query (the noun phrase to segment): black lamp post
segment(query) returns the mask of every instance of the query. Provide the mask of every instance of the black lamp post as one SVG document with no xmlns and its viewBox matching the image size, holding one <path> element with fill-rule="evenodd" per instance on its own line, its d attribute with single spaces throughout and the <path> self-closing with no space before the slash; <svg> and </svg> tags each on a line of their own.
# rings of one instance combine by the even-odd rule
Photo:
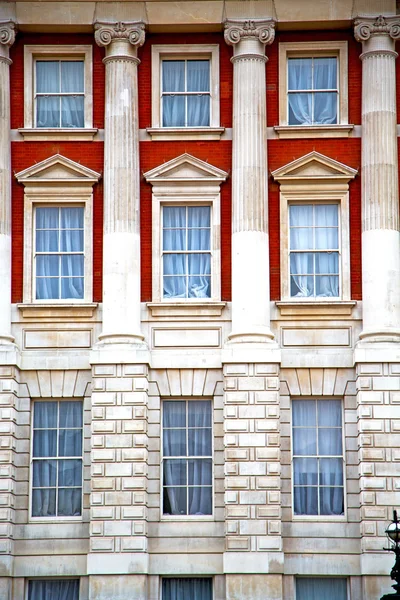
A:
<svg viewBox="0 0 400 600">
<path fill-rule="evenodd" d="M 393 521 L 387 528 L 385 531 L 391 544 L 390 548 L 384 548 L 384 550 L 395 552 L 395 563 L 390 573 L 391 579 L 396 582 L 393 586 L 395 593 L 383 595 L 380 600 L 400 600 L 400 523 L 397 517 L 397 511 L 393 510 Z"/>
</svg>

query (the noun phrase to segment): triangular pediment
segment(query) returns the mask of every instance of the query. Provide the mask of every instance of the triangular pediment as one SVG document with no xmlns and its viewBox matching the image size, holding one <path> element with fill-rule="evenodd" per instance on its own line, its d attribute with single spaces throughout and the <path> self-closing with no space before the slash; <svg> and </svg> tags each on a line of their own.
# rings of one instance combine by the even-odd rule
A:
<svg viewBox="0 0 400 600">
<path fill-rule="evenodd" d="M 339 180 L 343 182 L 347 182 L 356 176 L 357 170 L 315 151 L 308 154 L 289 163 L 270 173 L 277 182 L 304 181 Z"/>
<path fill-rule="evenodd" d="M 92 185 L 99 180 L 101 174 L 94 171 L 76 162 L 61 155 L 56 154 L 16 174 L 17 180 L 25 185 L 31 183 L 49 183 L 57 181 L 87 183 Z"/>
<path fill-rule="evenodd" d="M 208 163 L 188 154 L 182 154 L 182 155 L 167 162 L 143 174 L 145 179 L 151 183 L 172 182 L 192 182 L 211 181 L 218 183 L 225 181 L 228 175 L 226 172 Z"/>
</svg>

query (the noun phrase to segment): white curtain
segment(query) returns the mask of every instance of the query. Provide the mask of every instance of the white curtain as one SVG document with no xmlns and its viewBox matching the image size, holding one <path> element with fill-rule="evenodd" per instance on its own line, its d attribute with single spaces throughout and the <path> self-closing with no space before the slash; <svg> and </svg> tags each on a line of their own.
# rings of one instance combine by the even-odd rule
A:
<svg viewBox="0 0 400 600">
<path fill-rule="evenodd" d="M 208 60 L 172 61 L 164 60 L 162 64 L 162 88 L 163 92 L 162 101 L 163 127 L 195 127 L 210 126 L 210 64 Z M 190 95 L 184 92 L 192 92 Z"/>
<path fill-rule="evenodd" d="M 339 297 L 339 274 L 338 231 L 338 205 L 320 205 L 291 205 L 289 209 L 290 213 L 290 259 L 291 297 Z M 318 250 L 325 250 L 325 252 L 318 252 Z"/>
<path fill-rule="evenodd" d="M 61 208 L 55 207 L 36 207 L 36 299 L 84 299 L 84 257 L 83 253 L 84 239 L 84 231 L 83 227 L 84 209 L 80 207 Z M 80 254 L 68 254 L 76 251 Z M 45 254 L 49 252 L 61 254 Z"/>
<path fill-rule="evenodd" d="M 79 600 L 79 579 L 67 579 L 63 580 L 30 580 L 29 585 L 28 600 Z"/>
<path fill-rule="evenodd" d="M 203 515 L 212 514 L 212 458 L 199 458 L 205 456 L 211 457 L 212 451 L 212 409 L 210 401 L 192 401 L 187 404 L 183 401 L 166 401 L 163 405 L 163 456 L 164 514 L 180 514 Z M 177 459 L 167 457 L 187 457 L 200 457 L 187 459 L 181 458 Z M 186 406 L 188 408 L 186 421 Z"/>
<path fill-rule="evenodd" d="M 60 403 L 54 402 L 36 402 L 34 406 L 33 457 L 32 510 L 32 516 L 76 516 L 81 514 L 82 474 L 82 402 L 75 402 L 65 401 Z M 58 504 L 56 507 L 56 489 L 58 489 Z M 63 457 L 78 457 L 75 459 L 63 459 Z"/>
<path fill-rule="evenodd" d="M 212 600 L 212 578 L 163 578 L 162 583 L 162 596 L 163 600 Z"/>
<path fill-rule="evenodd" d="M 344 578 L 300 578 L 296 578 L 296 600 L 347 600 L 347 580 Z"/>
<path fill-rule="evenodd" d="M 37 105 L 36 126 L 40 128 L 71 128 L 84 127 L 84 61 L 36 61 L 36 99 Z"/>
<path fill-rule="evenodd" d="M 315 90 L 337 90 L 337 59 L 333 57 L 325 57 L 323 58 L 308 58 L 288 59 L 288 79 L 289 125 L 330 124 L 337 123 L 337 91 L 319 92 Z"/>
<path fill-rule="evenodd" d="M 293 427 L 294 514 L 327 515 L 342 515 L 344 510 L 343 485 L 342 409 L 340 400 L 309 401 L 295 400 L 292 405 Z"/>
<path fill-rule="evenodd" d="M 211 265 L 210 244 L 210 207 L 205 206 L 201 207 L 163 207 L 163 298 L 205 298 L 211 296 Z M 168 253 L 172 250 L 179 253 Z M 186 254 L 185 250 L 191 252 Z"/>
</svg>

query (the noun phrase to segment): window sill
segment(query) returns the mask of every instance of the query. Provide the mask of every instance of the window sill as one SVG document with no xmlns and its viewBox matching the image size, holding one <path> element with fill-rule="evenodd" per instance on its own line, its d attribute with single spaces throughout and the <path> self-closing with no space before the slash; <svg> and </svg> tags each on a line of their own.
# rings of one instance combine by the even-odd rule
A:
<svg viewBox="0 0 400 600">
<path fill-rule="evenodd" d="M 348 138 L 355 126 L 351 124 L 347 124 L 343 125 L 339 124 L 337 125 L 303 125 L 299 126 L 291 125 L 285 125 L 275 126 L 274 129 L 279 139 L 296 139 L 319 138 Z"/>
<path fill-rule="evenodd" d="M 276 305 L 279 309 L 281 317 L 310 317 L 314 318 L 323 317 L 333 318 L 342 317 L 351 317 L 353 308 L 357 305 L 356 301 L 333 300 L 327 299 L 326 301 L 316 300 L 302 301 L 289 300 L 276 302 Z"/>
<path fill-rule="evenodd" d="M 22 135 L 24 140 L 31 141 L 92 141 L 99 130 L 96 128 L 43 128 L 19 128 L 18 131 Z"/>
<path fill-rule="evenodd" d="M 226 302 L 217 302 L 213 301 L 207 302 L 185 302 L 158 302 L 146 303 L 152 317 L 217 317 L 221 316 L 223 310 L 226 305 Z"/>
<path fill-rule="evenodd" d="M 23 318 L 38 319 L 49 319 L 68 320 L 80 318 L 92 318 L 98 305 L 97 303 L 65 304 L 45 304 L 34 303 L 30 304 L 17 304 L 17 307 L 21 312 Z"/>
<path fill-rule="evenodd" d="M 182 128 L 168 128 L 154 127 L 152 128 L 147 128 L 147 132 L 151 136 L 152 140 L 160 141 L 198 140 L 219 140 L 226 129 L 222 127 L 204 127 Z"/>
</svg>

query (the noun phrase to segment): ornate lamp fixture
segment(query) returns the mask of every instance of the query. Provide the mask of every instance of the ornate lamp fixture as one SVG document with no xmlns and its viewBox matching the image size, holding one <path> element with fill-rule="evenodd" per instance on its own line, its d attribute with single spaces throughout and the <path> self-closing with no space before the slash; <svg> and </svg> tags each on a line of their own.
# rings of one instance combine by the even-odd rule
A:
<svg viewBox="0 0 400 600">
<path fill-rule="evenodd" d="M 397 517 L 397 511 L 393 510 L 393 521 L 389 525 L 385 531 L 391 544 L 389 548 L 384 548 L 384 550 L 395 552 L 395 563 L 390 573 L 391 579 L 396 582 L 392 587 L 394 588 L 396 593 L 390 594 L 386 594 L 380 598 L 383 600 L 400 600 L 400 523 Z"/>
</svg>

